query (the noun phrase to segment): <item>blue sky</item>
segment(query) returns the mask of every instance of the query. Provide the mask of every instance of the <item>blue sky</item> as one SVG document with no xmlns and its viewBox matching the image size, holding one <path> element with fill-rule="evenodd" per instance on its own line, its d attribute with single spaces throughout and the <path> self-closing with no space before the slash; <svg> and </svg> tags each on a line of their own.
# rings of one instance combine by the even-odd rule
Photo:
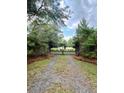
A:
<svg viewBox="0 0 124 93">
<path fill-rule="evenodd" d="M 61 30 L 63 31 L 64 37 L 66 40 L 67 40 L 75 35 L 75 31 L 77 27 L 78 24 L 82 18 L 84 18 L 88 21 L 89 25 L 89 26 L 94 27 L 98 26 L 97 25 L 97 1 L 95 0 L 61 0 L 61 7 L 64 7 L 65 5 L 69 6 L 70 10 L 74 13 L 71 14 L 71 18 L 69 20 L 65 21 L 66 25 L 67 25 L 66 27 L 62 27 Z"/>
</svg>

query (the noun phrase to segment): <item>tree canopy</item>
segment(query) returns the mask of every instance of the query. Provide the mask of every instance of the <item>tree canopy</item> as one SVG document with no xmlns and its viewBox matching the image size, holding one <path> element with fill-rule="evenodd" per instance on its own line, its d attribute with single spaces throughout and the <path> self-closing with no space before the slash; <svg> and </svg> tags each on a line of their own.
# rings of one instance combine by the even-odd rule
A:
<svg viewBox="0 0 124 93">
<path fill-rule="evenodd" d="M 58 25 L 65 25 L 64 20 L 68 19 L 69 18 L 69 14 L 72 12 L 70 11 L 68 6 L 64 7 L 60 7 L 60 1 L 62 0 L 27 0 L 27 8 L 28 20 L 37 19 L 38 23 L 40 20 L 40 22 L 45 23 L 51 21 Z"/>
<path fill-rule="evenodd" d="M 83 18 L 80 22 L 80 23 L 77 28 L 76 31 L 76 36 L 74 37 L 74 41 L 77 55 L 80 55 L 92 58 L 96 58 L 97 54 L 97 30 L 95 28 L 91 27 L 89 27 L 87 21 L 84 19 Z"/>
<path fill-rule="evenodd" d="M 27 48 L 28 55 L 47 55 L 52 47 L 57 47 L 61 46 L 66 47 L 75 47 L 77 56 L 78 55 L 85 56 L 91 58 L 96 58 L 97 54 L 97 29 L 90 27 L 85 19 L 82 19 L 78 25 L 77 29 L 76 30 L 76 36 L 72 38 L 67 41 L 63 39 L 64 37 L 60 29 L 61 26 L 65 26 L 65 20 L 69 20 L 67 19 L 71 16 L 68 15 L 71 13 L 68 6 L 62 7 L 60 5 L 60 1 L 62 0 L 27 0 L 27 17 L 28 21 L 27 30 L 28 31 L 27 38 Z"/>
<path fill-rule="evenodd" d="M 61 32 L 60 30 L 60 26 L 65 26 L 64 20 L 67 20 L 69 17 L 70 10 L 67 8 L 69 8 L 68 6 L 62 7 L 60 7 L 60 0 L 27 0 L 27 8 L 28 24 L 27 28 L 28 32 L 27 37 L 27 41 L 28 55 L 46 55 L 50 52 L 50 48 L 59 46 L 61 41 L 63 37 Z"/>
</svg>

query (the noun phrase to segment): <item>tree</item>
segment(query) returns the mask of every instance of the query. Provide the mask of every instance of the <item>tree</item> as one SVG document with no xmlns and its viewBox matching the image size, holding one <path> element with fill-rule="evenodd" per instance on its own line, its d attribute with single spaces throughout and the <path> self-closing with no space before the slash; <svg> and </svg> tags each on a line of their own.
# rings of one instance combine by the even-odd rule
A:
<svg viewBox="0 0 124 93">
<path fill-rule="evenodd" d="M 60 8 L 60 0 L 27 0 L 27 8 L 28 20 L 37 19 L 37 21 L 39 21 L 43 23 L 47 23 L 47 22 L 51 21 L 57 24 L 58 25 L 65 25 L 64 22 L 64 20 L 69 18 L 69 14 L 71 13 L 68 6 L 62 8 L 61 6 Z"/>
<path fill-rule="evenodd" d="M 94 27 L 89 27 L 87 22 L 84 18 L 83 20 L 81 20 L 80 24 L 79 24 L 77 29 L 76 30 L 76 37 L 74 38 L 76 51 L 77 55 L 80 55 L 85 56 L 91 58 L 96 58 L 97 50 L 97 33 L 96 29 L 92 28 Z"/>
<path fill-rule="evenodd" d="M 29 32 L 28 37 L 28 54 L 31 55 L 46 55 L 49 51 L 50 53 L 50 49 L 56 45 L 57 46 L 59 38 L 59 35 L 58 35 L 60 32 L 58 28 L 56 28 L 58 27 L 52 24 L 47 24 L 45 25 L 37 26 L 37 28 L 31 30 L 33 31 Z"/>
<path fill-rule="evenodd" d="M 78 57 L 80 54 L 80 43 L 78 37 L 77 36 L 73 38 L 74 42 L 73 45 L 74 43 L 75 52 Z"/>
<path fill-rule="evenodd" d="M 70 38 L 67 42 L 67 46 L 70 47 L 74 47 L 74 44 L 72 43 L 74 43 L 72 38 Z"/>
<path fill-rule="evenodd" d="M 60 42 L 62 38 L 60 34 L 61 32 L 59 28 L 64 25 L 64 20 L 67 20 L 69 17 L 70 11 L 68 6 L 64 7 L 60 7 L 60 0 L 27 0 L 27 10 L 28 22 L 27 31 L 28 29 L 27 39 L 28 55 L 47 55 L 49 53 L 51 48 L 57 46 L 55 47 L 59 46 L 59 42 Z"/>
</svg>

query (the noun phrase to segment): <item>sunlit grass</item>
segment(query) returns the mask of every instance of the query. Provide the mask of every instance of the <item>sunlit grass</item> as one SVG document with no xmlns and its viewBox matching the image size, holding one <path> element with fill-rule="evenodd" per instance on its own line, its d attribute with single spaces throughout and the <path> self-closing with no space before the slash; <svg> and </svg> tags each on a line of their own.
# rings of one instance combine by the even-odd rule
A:
<svg viewBox="0 0 124 93">
<path fill-rule="evenodd" d="M 93 64 L 85 62 L 79 61 L 76 60 L 76 64 L 77 64 L 81 67 L 82 73 L 84 73 L 88 79 L 92 87 L 92 88 L 96 89 L 97 83 L 96 85 L 97 81 L 97 66 Z"/>
<path fill-rule="evenodd" d="M 27 73 L 28 85 L 30 81 L 31 82 L 32 82 L 34 77 L 37 73 L 41 71 L 48 65 L 49 61 L 49 59 L 45 59 L 47 60 L 37 61 L 35 62 L 27 65 Z"/>
<path fill-rule="evenodd" d="M 67 67 L 67 56 L 63 55 L 60 56 L 59 55 L 56 63 L 54 66 L 55 71 L 58 73 L 62 74 L 65 70 Z"/>
<path fill-rule="evenodd" d="M 47 60 L 38 61 L 27 65 L 27 71 L 32 71 L 37 72 L 42 69 L 49 63 L 49 59 L 45 59 Z"/>
<path fill-rule="evenodd" d="M 56 84 L 52 84 L 54 85 L 52 86 L 48 89 L 47 89 L 45 93 L 74 93 L 74 91 L 73 90 L 61 85 L 60 83 L 54 83 Z"/>
</svg>

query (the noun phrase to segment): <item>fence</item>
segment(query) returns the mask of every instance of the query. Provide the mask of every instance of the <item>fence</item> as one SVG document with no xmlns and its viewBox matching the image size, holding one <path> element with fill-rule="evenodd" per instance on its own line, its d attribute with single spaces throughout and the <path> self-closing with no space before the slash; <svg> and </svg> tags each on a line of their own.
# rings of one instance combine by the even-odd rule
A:
<svg viewBox="0 0 124 93">
<path fill-rule="evenodd" d="M 74 55 L 75 53 L 75 49 L 73 48 L 69 48 L 71 47 L 65 49 L 53 48 L 51 49 L 51 53 L 57 55 Z"/>
</svg>

